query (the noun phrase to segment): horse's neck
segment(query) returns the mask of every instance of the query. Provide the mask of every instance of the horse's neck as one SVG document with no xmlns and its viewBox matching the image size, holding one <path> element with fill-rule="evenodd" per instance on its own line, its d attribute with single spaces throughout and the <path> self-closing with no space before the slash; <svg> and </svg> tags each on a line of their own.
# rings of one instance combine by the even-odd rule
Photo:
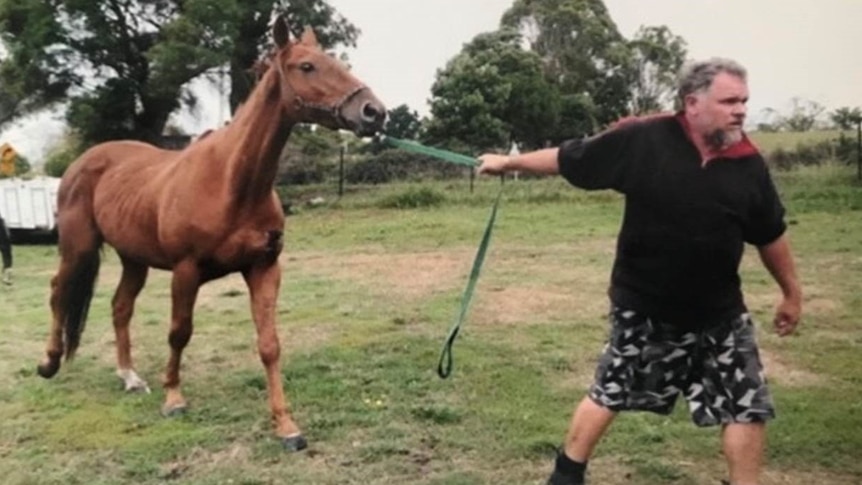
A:
<svg viewBox="0 0 862 485">
<path fill-rule="evenodd" d="M 281 152 L 287 141 L 295 121 L 286 113 L 281 100 L 281 92 L 277 74 L 271 70 L 263 77 L 227 128 L 223 141 L 223 149 L 230 154 L 226 172 L 233 197 L 240 203 L 253 203 L 259 200 L 269 198 L 274 184 Z"/>
</svg>

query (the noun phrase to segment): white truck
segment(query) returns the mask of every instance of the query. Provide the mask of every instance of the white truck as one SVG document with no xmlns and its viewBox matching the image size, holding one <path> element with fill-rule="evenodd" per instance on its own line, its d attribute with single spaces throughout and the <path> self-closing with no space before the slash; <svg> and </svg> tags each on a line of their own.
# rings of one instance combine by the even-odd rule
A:
<svg viewBox="0 0 862 485">
<path fill-rule="evenodd" d="M 39 176 L 31 178 L 14 178 L 0 179 L 0 215 L 5 221 L 6 225 L 13 234 L 20 233 L 54 233 L 56 228 L 57 194 L 60 183 L 60 178 L 44 176 Z"/>
</svg>

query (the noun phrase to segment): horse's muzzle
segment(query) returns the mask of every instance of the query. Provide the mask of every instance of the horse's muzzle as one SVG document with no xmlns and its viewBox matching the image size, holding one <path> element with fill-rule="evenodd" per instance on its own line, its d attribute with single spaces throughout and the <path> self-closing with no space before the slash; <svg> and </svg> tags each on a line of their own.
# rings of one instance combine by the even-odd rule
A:
<svg viewBox="0 0 862 485">
<path fill-rule="evenodd" d="M 382 130 L 387 116 L 386 108 L 369 89 L 365 88 L 358 92 L 343 104 L 339 114 L 344 127 L 352 131 L 358 136 L 371 136 Z"/>
<path fill-rule="evenodd" d="M 386 119 L 386 113 L 385 108 L 382 104 L 368 101 L 364 104 L 361 110 L 361 126 L 357 133 L 359 136 L 371 136 L 382 130 Z"/>
</svg>

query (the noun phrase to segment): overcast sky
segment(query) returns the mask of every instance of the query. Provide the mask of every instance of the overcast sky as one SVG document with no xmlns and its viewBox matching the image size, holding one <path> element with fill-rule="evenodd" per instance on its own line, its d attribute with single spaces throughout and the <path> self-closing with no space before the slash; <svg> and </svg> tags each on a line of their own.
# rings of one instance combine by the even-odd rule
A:
<svg viewBox="0 0 862 485">
<path fill-rule="evenodd" d="M 793 97 L 819 102 L 829 110 L 844 106 L 862 106 L 862 0 L 604 0 L 623 36 L 630 38 L 640 25 L 665 25 L 686 40 L 690 58 L 721 56 L 734 58 L 748 67 L 751 96 L 748 113 L 755 118 L 766 107 L 788 112 Z M 329 0 L 332 5 L 362 31 L 357 48 L 348 51 L 355 74 L 368 84 L 390 108 L 405 103 L 423 115 L 428 113 L 427 101 L 436 72 L 477 34 L 497 29 L 502 13 L 512 4 L 512 0 Z M 0 135 L 0 142 L 8 142 L 34 161 L 40 160 L 46 147 L 60 136 L 62 125 L 57 116 L 42 115 Z M 219 124 L 227 115 L 227 106 L 212 94 L 205 97 L 210 100 L 195 116 L 184 114 L 177 119 L 180 125 L 193 134 Z"/>
</svg>

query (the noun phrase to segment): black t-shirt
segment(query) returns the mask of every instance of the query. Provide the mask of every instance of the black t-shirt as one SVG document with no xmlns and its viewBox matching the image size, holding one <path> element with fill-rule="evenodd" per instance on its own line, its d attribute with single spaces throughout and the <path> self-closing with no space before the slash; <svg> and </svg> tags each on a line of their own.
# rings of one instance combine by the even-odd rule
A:
<svg viewBox="0 0 862 485">
<path fill-rule="evenodd" d="M 619 235 L 609 294 L 615 304 L 688 328 L 698 328 L 715 324 L 746 311 L 738 271 L 745 242 L 759 246 L 773 242 L 785 232 L 784 211 L 762 156 L 747 138 L 705 163 L 691 140 L 684 117 L 667 115 L 630 122 L 591 138 L 567 141 L 559 147 L 559 173 L 572 184 L 585 189 L 613 189 L 625 195 L 625 213 Z"/>
</svg>

